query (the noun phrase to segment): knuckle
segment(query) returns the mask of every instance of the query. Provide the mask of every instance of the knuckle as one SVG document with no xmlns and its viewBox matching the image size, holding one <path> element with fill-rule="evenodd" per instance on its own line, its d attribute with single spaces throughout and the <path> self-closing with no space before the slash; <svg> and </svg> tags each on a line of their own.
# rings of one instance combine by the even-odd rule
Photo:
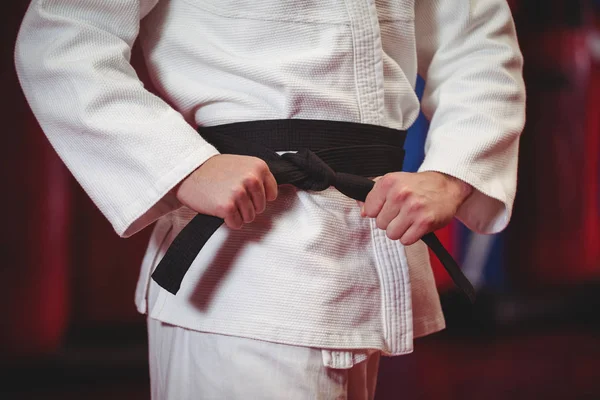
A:
<svg viewBox="0 0 600 400">
<path fill-rule="evenodd" d="M 404 202 L 408 200 L 411 196 L 412 192 L 409 187 L 403 186 L 393 193 L 393 201 L 398 202 Z"/>
<path fill-rule="evenodd" d="M 259 158 L 256 158 L 255 163 L 253 167 L 254 171 L 258 174 L 261 175 L 265 173 L 270 170 L 269 169 L 267 163 L 263 160 Z"/>
<path fill-rule="evenodd" d="M 419 198 L 414 198 L 408 203 L 410 213 L 411 212 L 415 212 L 422 211 L 425 207 L 425 202 L 423 199 Z"/>
<path fill-rule="evenodd" d="M 255 173 L 249 173 L 243 180 L 243 185 L 248 188 L 255 189 L 260 186 L 260 180 L 257 175 L 253 174 Z"/>
<path fill-rule="evenodd" d="M 239 201 L 244 199 L 246 196 L 246 189 L 243 187 L 237 187 L 232 190 L 232 196 L 235 201 Z"/>
<path fill-rule="evenodd" d="M 229 203 L 224 203 L 217 206 L 217 212 L 221 215 L 229 217 L 230 216 L 235 212 L 236 208 L 234 203 L 232 202 L 227 202 Z"/>
<path fill-rule="evenodd" d="M 393 185 L 395 180 L 393 175 L 389 173 L 385 175 L 379 180 L 379 181 L 382 188 L 384 189 L 388 189 Z"/>
<path fill-rule="evenodd" d="M 235 214 L 236 210 L 235 204 L 231 203 L 227 203 L 224 207 L 224 212 L 225 210 L 226 215 L 231 215 Z"/>
<path fill-rule="evenodd" d="M 432 227 L 435 223 L 436 219 L 434 214 L 432 213 L 427 213 L 421 217 L 420 223 L 419 225 L 424 228 L 428 228 Z"/>
</svg>

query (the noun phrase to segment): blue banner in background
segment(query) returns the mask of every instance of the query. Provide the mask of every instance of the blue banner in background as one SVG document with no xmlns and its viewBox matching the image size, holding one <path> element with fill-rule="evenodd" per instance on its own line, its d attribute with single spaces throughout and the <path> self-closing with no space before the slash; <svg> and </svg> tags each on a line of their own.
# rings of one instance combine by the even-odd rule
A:
<svg viewBox="0 0 600 400">
<path fill-rule="evenodd" d="M 460 223 L 455 223 L 455 242 L 458 247 L 454 249 L 463 270 L 476 289 L 484 289 L 499 291 L 506 289 L 506 279 L 504 267 L 504 234 L 492 235 L 481 235 L 473 233 Z M 415 123 L 409 128 L 405 146 L 406 153 L 403 170 L 407 172 L 416 172 L 424 159 L 424 147 L 429 125 L 428 121 L 421 112 Z M 425 83 L 419 76 L 415 91 L 421 100 Z"/>
<path fill-rule="evenodd" d="M 405 149 L 406 153 L 403 166 L 403 170 L 407 172 L 416 172 L 423 161 L 424 157 L 424 149 L 425 141 L 429 125 L 428 121 L 421 112 L 418 118 L 413 125 L 409 128 L 405 144 Z M 422 96 L 424 88 L 424 80 L 418 77 L 416 88 L 416 93 L 420 100 Z"/>
</svg>

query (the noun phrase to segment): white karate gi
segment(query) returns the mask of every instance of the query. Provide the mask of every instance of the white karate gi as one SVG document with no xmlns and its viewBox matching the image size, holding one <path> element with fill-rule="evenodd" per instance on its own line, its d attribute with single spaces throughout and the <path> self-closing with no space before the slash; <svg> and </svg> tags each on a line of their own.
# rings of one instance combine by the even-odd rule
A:
<svg viewBox="0 0 600 400">
<path fill-rule="evenodd" d="M 406 129 L 416 120 L 420 106 L 413 89 L 419 72 L 428 82 L 421 106 L 431 121 L 422 171 L 440 171 L 466 181 L 476 189 L 456 215 L 471 229 L 485 233 L 498 232 L 508 224 L 516 188 L 518 138 L 524 123 L 524 93 L 522 61 L 509 8 L 504 0 L 449 1 L 445 0 L 33 0 L 25 17 L 16 48 L 16 66 L 24 92 L 45 133 L 70 170 L 121 236 L 128 236 L 158 220 L 142 268 L 136 296 L 137 307 L 152 319 L 150 335 L 160 335 L 162 322 L 185 331 L 189 341 L 206 333 L 322 350 L 322 362 L 329 368 L 350 368 L 376 351 L 390 356 L 412 352 L 413 338 L 443 329 L 444 323 L 424 243 L 405 248 L 387 238 L 372 220 L 360 218 L 357 204 L 332 188 L 315 194 L 281 186 L 279 198 L 256 221 L 235 232 L 221 227 L 194 262 L 176 297 L 159 288 L 150 309 L 146 309 L 150 274 L 169 244 L 195 213 L 178 203 L 170 189 L 218 151 L 196 134 L 195 127 L 251 120 L 291 118 L 342 120 Z M 149 69 L 160 98 L 146 91 L 129 63 L 131 46 L 139 35 Z M 176 371 L 162 371 L 163 379 L 175 379 Z M 190 390 L 178 400 L 199 394 Z M 174 337 L 166 327 L 165 337 Z"/>
</svg>

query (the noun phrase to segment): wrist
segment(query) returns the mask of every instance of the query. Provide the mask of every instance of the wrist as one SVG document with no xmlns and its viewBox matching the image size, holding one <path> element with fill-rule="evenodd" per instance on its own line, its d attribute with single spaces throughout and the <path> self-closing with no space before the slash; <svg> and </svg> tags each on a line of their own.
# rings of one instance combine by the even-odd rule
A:
<svg viewBox="0 0 600 400">
<path fill-rule="evenodd" d="M 458 206 L 462 205 L 469 197 L 473 193 L 474 189 L 470 184 L 460 179 L 446 173 L 436 172 L 441 175 L 445 179 L 447 183 L 451 188 L 452 192 L 455 193 L 458 201 Z"/>
<path fill-rule="evenodd" d="M 186 197 L 187 189 L 188 188 L 195 185 L 201 179 L 201 175 L 204 175 L 204 169 L 203 172 L 199 172 L 207 163 L 210 159 L 211 160 L 221 154 L 217 154 L 212 156 L 207 159 L 182 179 L 173 187 L 172 192 L 175 196 L 180 202 L 185 202 Z"/>
<path fill-rule="evenodd" d="M 462 205 L 470 196 L 474 190 L 472 186 L 466 182 L 462 180 L 452 176 L 446 175 L 449 180 L 457 187 L 457 191 L 459 200 L 459 205 Z"/>
<path fill-rule="evenodd" d="M 195 169 L 187 175 L 182 179 L 173 187 L 172 192 L 178 201 L 186 205 L 189 189 L 194 186 L 190 183 L 194 180 L 195 174 L 196 176 L 198 170 L 202 165 Z"/>
</svg>

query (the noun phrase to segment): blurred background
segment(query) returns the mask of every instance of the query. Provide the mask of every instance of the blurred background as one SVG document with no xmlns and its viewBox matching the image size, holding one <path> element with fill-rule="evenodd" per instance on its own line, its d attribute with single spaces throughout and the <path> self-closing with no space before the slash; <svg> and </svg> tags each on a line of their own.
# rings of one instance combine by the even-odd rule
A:
<svg viewBox="0 0 600 400">
<path fill-rule="evenodd" d="M 448 324 L 447 331 L 417 341 L 414 355 L 382 360 L 377 399 L 600 399 L 600 126 L 600 0 L 515 0 L 511 2 L 526 63 L 525 74 L 528 93 L 528 121 L 521 143 L 519 187 L 513 220 L 508 230 L 496 236 L 475 236 L 457 222 L 439 232 L 480 294 L 475 306 L 466 305 L 439 264 L 433 265 Z M 13 0 L 1 3 L 0 99 L 5 146 L 1 148 L 2 215 L 5 222 L 1 234 L 0 347 L 0 399 L 149 399 L 145 321 L 134 309 L 133 296 L 138 270 L 150 229 L 127 240 L 119 239 L 54 154 L 24 100 L 15 75 L 12 55 L 16 33 L 29 1 Z M 423 117 L 410 130 L 405 170 L 414 171 L 421 161 L 427 122 Z M 146 77 L 138 51 L 133 58 L 142 78 Z"/>
</svg>

